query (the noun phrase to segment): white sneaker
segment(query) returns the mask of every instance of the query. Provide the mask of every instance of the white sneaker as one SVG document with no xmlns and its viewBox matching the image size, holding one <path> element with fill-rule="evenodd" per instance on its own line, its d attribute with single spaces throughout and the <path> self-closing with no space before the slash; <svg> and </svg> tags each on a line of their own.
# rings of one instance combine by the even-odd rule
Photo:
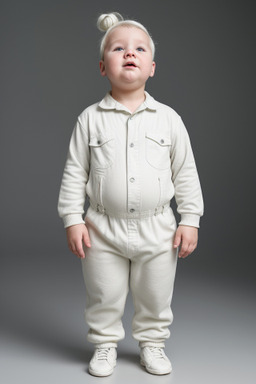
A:
<svg viewBox="0 0 256 384">
<path fill-rule="evenodd" d="M 89 372 L 91 375 L 100 377 L 112 375 L 114 368 L 116 365 L 117 352 L 115 347 L 96 347 L 95 351 L 91 360 L 89 364 Z"/>
<path fill-rule="evenodd" d="M 158 375 L 162 375 L 171 373 L 172 369 L 172 366 L 170 361 L 167 356 L 166 356 L 163 348 L 148 346 L 149 347 L 145 347 L 141 348 L 141 354 L 140 352 L 141 361 L 141 365 L 145 367 L 148 372 L 154 374 Z"/>
</svg>

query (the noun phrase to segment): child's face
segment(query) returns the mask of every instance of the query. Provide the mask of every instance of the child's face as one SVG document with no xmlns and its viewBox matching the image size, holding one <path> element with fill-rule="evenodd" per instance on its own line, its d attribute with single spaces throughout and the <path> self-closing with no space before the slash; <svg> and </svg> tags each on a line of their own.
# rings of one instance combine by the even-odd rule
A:
<svg viewBox="0 0 256 384">
<path fill-rule="evenodd" d="M 144 87 L 148 78 L 154 76 L 155 68 L 155 63 L 152 59 L 152 52 L 150 46 L 150 41 L 148 35 L 142 30 L 136 27 L 129 27 L 121 26 L 115 28 L 108 36 L 104 52 L 104 60 L 100 60 L 100 69 L 102 76 L 107 76 L 112 86 L 120 90 L 132 90 Z"/>
</svg>

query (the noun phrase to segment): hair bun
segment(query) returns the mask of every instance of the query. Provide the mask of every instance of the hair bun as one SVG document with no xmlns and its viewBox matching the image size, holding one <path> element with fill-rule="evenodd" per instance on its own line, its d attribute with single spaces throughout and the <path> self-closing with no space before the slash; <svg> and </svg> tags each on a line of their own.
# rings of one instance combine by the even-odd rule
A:
<svg viewBox="0 0 256 384">
<path fill-rule="evenodd" d="M 107 31 L 110 28 L 114 25 L 123 20 L 123 18 L 119 13 L 115 12 L 107 14 L 103 14 L 98 18 L 97 25 L 98 29 L 103 32 Z"/>
</svg>

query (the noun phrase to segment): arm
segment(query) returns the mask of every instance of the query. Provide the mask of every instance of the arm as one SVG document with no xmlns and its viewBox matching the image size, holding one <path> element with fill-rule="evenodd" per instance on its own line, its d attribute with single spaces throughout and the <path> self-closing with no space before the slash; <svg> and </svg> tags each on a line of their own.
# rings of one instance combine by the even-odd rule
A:
<svg viewBox="0 0 256 384">
<path fill-rule="evenodd" d="M 194 157 L 191 146 L 189 137 L 186 129 L 180 117 L 178 117 L 178 120 L 173 128 L 172 139 L 171 161 L 172 179 L 175 191 L 175 198 L 177 205 L 177 210 L 181 217 L 179 225 L 199 228 L 199 224 L 200 218 L 203 214 L 204 207 L 202 193 Z"/>
<path fill-rule="evenodd" d="M 89 177 L 90 157 L 90 153 L 88 143 L 88 135 L 86 129 L 78 119 L 73 131 L 70 142 L 69 149 L 61 183 L 58 204 L 58 211 L 59 215 L 63 220 L 65 228 L 78 224 L 85 224 L 82 216 L 84 213 L 84 206 L 86 195 L 86 185 Z"/>
<path fill-rule="evenodd" d="M 202 193 L 193 153 L 192 150 L 189 137 L 185 127 L 180 117 L 173 135 L 172 142 L 173 143 L 171 156 L 172 172 L 172 178 L 175 190 L 175 197 L 177 205 L 177 212 L 181 215 L 181 219 L 175 235 L 173 244 L 174 248 L 180 247 L 178 256 L 183 259 L 193 252 L 197 245 L 198 239 L 198 231 L 200 218 L 203 214 L 204 207 Z"/>
</svg>

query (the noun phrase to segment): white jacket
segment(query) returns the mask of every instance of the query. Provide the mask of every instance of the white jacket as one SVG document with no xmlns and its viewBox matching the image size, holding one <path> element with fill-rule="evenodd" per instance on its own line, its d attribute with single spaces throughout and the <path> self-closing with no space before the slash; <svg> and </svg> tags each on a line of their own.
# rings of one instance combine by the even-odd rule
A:
<svg viewBox="0 0 256 384">
<path fill-rule="evenodd" d="M 157 101 L 145 91 L 145 102 L 132 114 L 127 108 L 118 102 L 108 93 L 101 102 L 90 106 L 83 111 L 78 118 L 71 139 L 59 195 L 58 208 L 59 215 L 63 219 L 65 227 L 84 222 L 83 217 L 86 194 L 94 208 L 101 207 L 106 214 L 125 217 L 139 217 L 144 212 L 148 212 L 166 204 L 175 196 L 178 213 L 182 216 L 179 225 L 199 226 L 199 220 L 203 213 L 203 199 L 198 175 L 188 133 L 179 115 L 171 108 Z"/>
</svg>

